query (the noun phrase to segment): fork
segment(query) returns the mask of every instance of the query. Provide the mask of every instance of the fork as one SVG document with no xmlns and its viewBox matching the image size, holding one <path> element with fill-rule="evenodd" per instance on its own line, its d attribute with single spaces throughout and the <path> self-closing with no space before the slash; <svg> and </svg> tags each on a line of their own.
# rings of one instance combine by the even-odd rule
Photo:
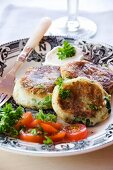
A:
<svg viewBox="0 0 113 170">
<path fill-rule="evenodd" d="M 15 83 L 15 80 L 16 74 L 18 70 L 26 60 L 31 53 L 34 48 L 35 50 L 35 48 L 39 43 L 43 36 L 46 32 L 51 24 L 51 19 L 47 17 L 43 17 L 45 18 L 42 18 L 38 26 L 38 28 L 29 39 L 26 44 L 21 53 L 19 54 L 15 63 L 11 70 L 10 70 L 0 82 L 0 107 L 6 102 L 7 102 L 12 95 Z"/>
</svg>

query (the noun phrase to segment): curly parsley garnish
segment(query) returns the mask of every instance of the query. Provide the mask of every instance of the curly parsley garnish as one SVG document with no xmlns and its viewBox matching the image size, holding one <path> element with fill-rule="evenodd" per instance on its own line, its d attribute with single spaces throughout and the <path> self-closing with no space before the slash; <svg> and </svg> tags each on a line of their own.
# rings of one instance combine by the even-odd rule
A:
<svg viewBox="0 0 113 170">
<path fill-rule="evenodd" d="M 76 53 L 75 47 L 72 46 L 68 41 L 64 41 L 63 46 L 58 48 L 58 53 L 57 51 L 58 59 L 59 59 L 63 60 L 70 57 L 74 56 Z"/>
<path fill-rule="evenodd" d="M 4 107 L 0 108 L 0 133 L 9 134 L 11 136 L 16 137 L 18 135 L 18 131 L 14 128 L 14 126 L 22 116 L 23 114 L 23 108 L 19 106 L 17 109 L 14 109 L 11 104 L 6 104 Z"/>
</svg>

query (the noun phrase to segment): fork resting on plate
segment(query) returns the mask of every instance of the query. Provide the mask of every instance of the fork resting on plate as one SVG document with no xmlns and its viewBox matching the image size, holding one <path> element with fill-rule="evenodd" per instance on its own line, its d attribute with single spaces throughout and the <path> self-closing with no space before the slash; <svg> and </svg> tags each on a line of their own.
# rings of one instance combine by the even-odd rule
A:
<svg viewBox="0 0 113 170">
<path fill-rule="evenodd" d="M 5 76 L 0 82 L 0 106 L 1 106 L 6 102 L 7 102 L 12 95 L 15 83 L 15 76 L 18 70 L 26 60 L 32 51 L 39 43 L 43 36 L 46 32 L 51 24 L 51 19 L 47 17 L 43 18 L 40 22 L 38 26 L 38 28 L 34 34 L 33 32 L 33 34 L 29 39 L 26 44 L 24 48 L 17 58 L 17 59 L 13 67 Z"/>
</svg>

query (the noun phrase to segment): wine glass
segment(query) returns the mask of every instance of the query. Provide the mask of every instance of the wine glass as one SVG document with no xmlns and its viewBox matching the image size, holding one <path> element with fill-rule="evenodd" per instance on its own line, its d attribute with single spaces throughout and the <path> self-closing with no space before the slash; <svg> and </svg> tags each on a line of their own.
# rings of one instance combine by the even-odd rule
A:
<svg viewBox="0 0 113 170">
<path fill-rule="evenodd" d="M 50 29 L 50 34 L 53 35 L 57 35 L 68 36 L 76 38 L 89 38 L 93 37 L 96 33 L 97 31 L 97 27 L 95 23 L 91 20 L 87 18 L 79 16 L 78 17 L 78 12 L 79 0 L 67 0 L 67 7 L 68 15 L 67 17 L 63 17 L 59 18 L 54 21 L 53 22 L 53 23 Z"/>
</svg>

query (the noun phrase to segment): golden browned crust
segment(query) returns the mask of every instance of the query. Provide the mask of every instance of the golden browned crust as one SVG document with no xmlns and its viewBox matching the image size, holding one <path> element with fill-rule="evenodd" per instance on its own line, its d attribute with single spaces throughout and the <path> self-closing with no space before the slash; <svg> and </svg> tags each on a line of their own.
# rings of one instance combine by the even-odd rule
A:
<svg viewBox="0 0 113 170">
<path fill-rule="evenodd" d="M 55 82 L 60 75 L 60 71 L 59 67 L 55 66 L 42 66 L 40 67 L 33 67 L 28 69 L 25 74 L 21 79 L 20 81 L 21 85 L 26 91 L 27 93 L 31 93 L 36 95 L 37 96 L 42 98 L 43 97 L 50 93 L 52 93 L 53 89 L 55 85 Z"/>
<path fill-rule="evenodd" d="M 72 123 L 81 122 L 87 125 L 88 126 L 93 126 L 98 123 L 103 121 L 109 117 L 111 110 L 110 100 L 110 96 L 102 87 L 99 83 L 95 81 L 91 81 L 90 79 L 83 77 L 76 77 L 78 78 L 68 79 L 64 80 L 63 85 L 62 83 L 62 88 L 59 88 L 59 86 L 56 86 L 53 91 L 52 98 L 52 105 L 54 110 L 58 116 L 66 122 L 68 123 Z M 65 99 L 63 96 L 65 94 Z M 69 95 L 66 96 L 66 93 L 67 94 Z"/>
<path fill-rule="evenodd" d="M 113 92 L 113 74 L 108 68 L 97 65 L 94 64 L 87 61 L 81 60 L 83 61 L 77 61 L 70 63 L 66 64 L 66 65 L 61 67 L 61 74 L 63 78 L 75 78 L 80 76 L 82 77 L 86 77 L 90 79 L 91 80 L 95 80 L 101 84 L 106 91 L 110 94 L 112 94 Z"/>
<path fill-rule="evenodd" d="M 68 112 L 68 114 L 72 114 L 76 117 L 84 117 L 88 118 L 93 117 L 96 115 L 97 110 L 102 109 L 100 108 L 105 107 L 105 103 L 103 103 L 103 91 L 99 85 L 97 83 L 88 81 L 83 79 L 79 79 L 78 81 L 74 81 L 68 85 L 69 84 L 64 84 L 63 86 L 63 90 L 69 90 L 71 92 L 69 97 L 64 100 L 63 100 L 61 96 L 59 94 L 58 101 L 58 102 L 62 110 Z"/>
</svg>

